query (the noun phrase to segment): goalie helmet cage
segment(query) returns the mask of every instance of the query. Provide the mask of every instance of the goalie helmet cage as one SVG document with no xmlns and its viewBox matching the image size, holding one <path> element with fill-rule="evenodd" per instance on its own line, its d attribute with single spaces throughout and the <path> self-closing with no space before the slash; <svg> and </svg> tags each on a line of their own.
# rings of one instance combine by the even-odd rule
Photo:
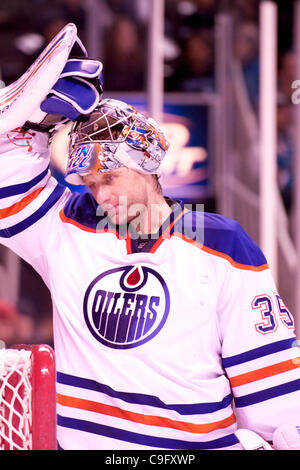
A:
<svg viewBox="0 0 300 470">
<path fill-rule="evenodd" d="M 55 357 L 53 349 L 47 345 L 42 344 L 38 345 L 16 345 L 9 349 L 0 349 L 0 450 L 57 450 L 56 429 L 56 386 Z"/>
</svg>

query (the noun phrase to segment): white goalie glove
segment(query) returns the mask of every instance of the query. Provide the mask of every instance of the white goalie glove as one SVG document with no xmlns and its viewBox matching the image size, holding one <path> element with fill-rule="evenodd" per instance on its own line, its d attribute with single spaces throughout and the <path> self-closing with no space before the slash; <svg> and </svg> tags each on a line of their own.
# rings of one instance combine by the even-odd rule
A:
<svg viewBox="0 0 300 470">
<path fill-rule="evenodd" d="M 86 50 L 77 36 L 77 27 L 70 22 L 57 34 L 27 71 L 15 82 L 0 90 L 0 135 L 18 127 L 30 128 L 47 132 L 52 129 L 65 118 L 64 123 L 68 120 L 75 120 L 81 115 L 89 114 L 96 106 L 101 98 L 102 90 L 102 64 L 99 60 L 88 59 Z"/>
<path fill-rule="evenodd" d="M 271 445 L 264 439 L 258 434 L 250 430 L 241 428 L 236 431 L 235 434 L 243 450 L 273 450 Z"/>
</svg>

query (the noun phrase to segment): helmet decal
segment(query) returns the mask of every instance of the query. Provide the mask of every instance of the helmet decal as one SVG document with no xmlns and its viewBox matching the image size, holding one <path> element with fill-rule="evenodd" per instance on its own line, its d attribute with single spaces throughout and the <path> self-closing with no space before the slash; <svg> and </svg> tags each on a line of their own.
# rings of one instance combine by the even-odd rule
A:
<svg viewBox="0 0 300 470">
<path fill-rule="evenodd" d="M 68 163 L 65 177 L 68 182 L 75 184 L 82 184 L 80 177 L 92 173 L 99 173 L 124 166 L 144 173 L 157 174 L 161 163 L 169 146 L 164 135 L 152 118 L 148 118 L 130 105 L 119 100 L 109 99 L 103 99 L 89 117 L 78 121 L 74 124 L 71 134 Z"/>
</svg>

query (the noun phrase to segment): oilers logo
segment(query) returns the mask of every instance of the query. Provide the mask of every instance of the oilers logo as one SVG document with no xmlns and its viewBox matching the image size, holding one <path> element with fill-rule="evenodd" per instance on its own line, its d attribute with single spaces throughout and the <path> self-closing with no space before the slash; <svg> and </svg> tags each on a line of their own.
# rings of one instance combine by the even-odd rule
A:
<svg viewBox="0 0 300 470">
<path fill-rule="evenodd" d="M 157 335 L 167 320 L 170 307 L 170 298 L 169 291 L 165 282 L 161 275 L 151 268 L 143 266 L 126 266 L 109 270 L 96 277 L 89 286 L 84 297 L 84 318 L 91 333 L 101 343 L 109 347 L 119 349 L 126 349 L 136 347 L 147 342 Z M 111 286 L 118 286 L 113 292 Z"/>
</svg>

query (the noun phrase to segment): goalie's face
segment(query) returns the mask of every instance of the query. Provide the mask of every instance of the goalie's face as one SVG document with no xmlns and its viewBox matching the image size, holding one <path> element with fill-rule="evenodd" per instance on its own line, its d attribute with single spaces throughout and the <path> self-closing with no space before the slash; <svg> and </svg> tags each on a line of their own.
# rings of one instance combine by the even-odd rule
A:
<svg viewBox="0 0 300 470">
<path fill-rule="evenodd" d="M 149 209 L 149 203 L 153 189 L 148 175 L 143 175 L 135 171 L 124 167 L 98 174 L 92 174 L 83 176 L 83 180 L 104 213 L 110 220 L 113 224 L 120 225 L 127 224 L 138 218 L 141 220 Z"/>
</svg>

